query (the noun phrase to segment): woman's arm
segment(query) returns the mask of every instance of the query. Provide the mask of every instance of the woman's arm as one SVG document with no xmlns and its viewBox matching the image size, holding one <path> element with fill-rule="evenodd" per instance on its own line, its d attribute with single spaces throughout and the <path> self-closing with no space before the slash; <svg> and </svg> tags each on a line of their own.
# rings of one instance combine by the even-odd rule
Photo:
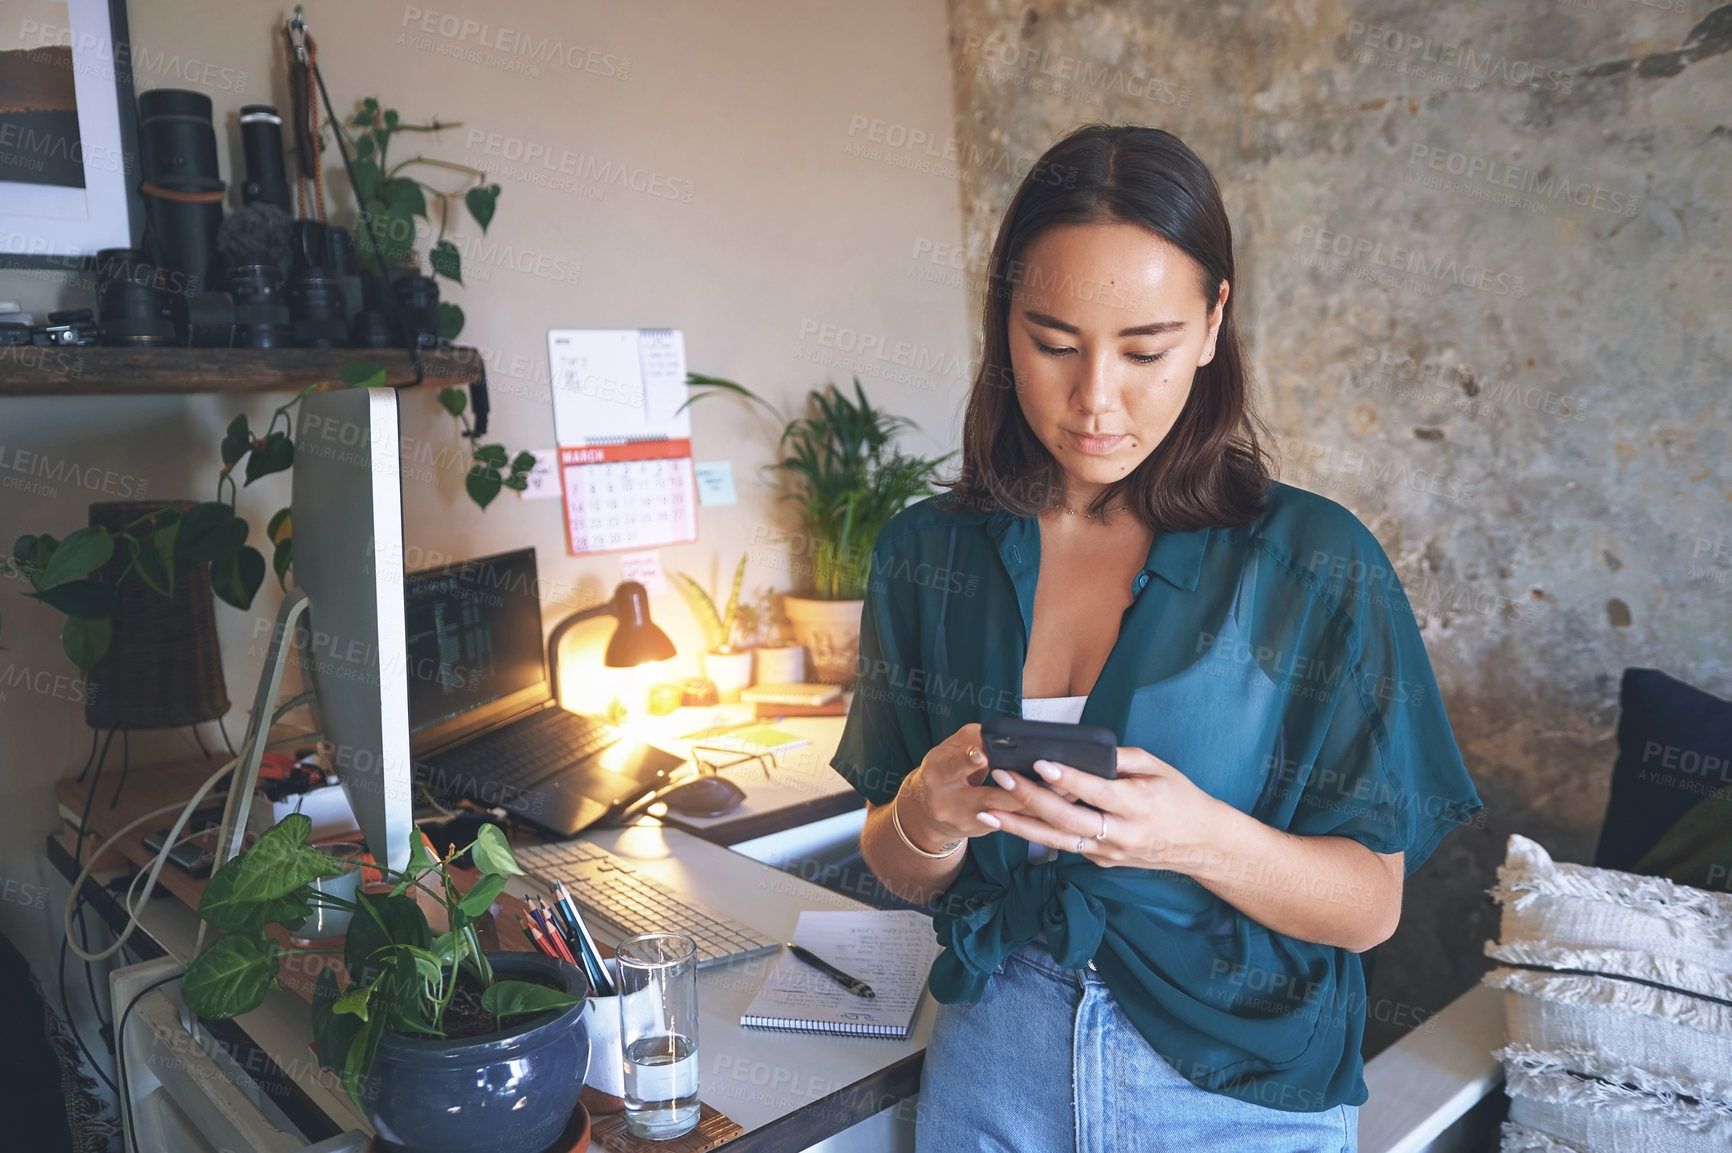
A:
<svg viewBox="0 0 1732 1153">
<path fill-rule="evenodd" d="M 867 818 L 861 836 L 862 855 L 869 868 L 892 893 L 916 904 L 926 905 L 948 889 L 960 872 L 965 854 L 957 848 L 941 859 L 922 857 L 903 843 L 892 824 L 892 803 L 884 805 L 868 804 Z M 898 811 L 904 831 L 914 843 L 929 852 L 941 852 L 955 839 L 942 837 L 928 829 L 924 818 L 910 820 L 915 807 L 911 804 L 907 812 Z M 919 777 L 917 768 L 910 778 Z"/>
<path fill-rule="evenodd" d="M 1277 830 L 1219 801 L 1221 823 L 1208 844 L 1190 852 L 1191 864 L 1180 870 L 1257 922 L 1278 933 L 1361 953 L 1392 936 L 1400 917 L 1403 886 L 1403 853 L 1380 854 L 1353 840 L 1337 836 L 1301 836 Z"/>
<path fill-rule="evenodd" d="M 1110 781 L 1045 761 L 1036 764 L 1052 788 L 1009 773 L 993 775 L 1021 803 L 1021 814 L 996 809 L 980 816 L 1017 836 L 1058 849 L 1078 851 L 1100 865 L 1169 870 L 1187 875 L 1271 931 L 1360 953 L 1390 937 L 1399 921 L 1403 883 L 1403 853 L 1381 854 L 1340 836 L 1299 836 L 1279 831 L 1207 794 L 1170 765 L 1141 749 L 1119 748 L 1119 779 Z M 1089 803 L 1100 811 L 1073 804 L 1070 797 Z"/>
<path fill-rule="evenodd" d="M 978 817 L 988 808 L 1021 810 L 1021 798 L 1005 798 L 998 789 L 977 785 L 987 767 L 977 724 L 966 725 L 928 753 L 921 764 L 903 778 L 899 792 L 889 804 L 870 804 L 861 840 L 863 858 L 882 883 L 900 898 L 925 905 L 949 889 L 961 870 L 965 854 L 962 846 L 968 838 L 992 833 L 996 828 Z"/>
</svg>

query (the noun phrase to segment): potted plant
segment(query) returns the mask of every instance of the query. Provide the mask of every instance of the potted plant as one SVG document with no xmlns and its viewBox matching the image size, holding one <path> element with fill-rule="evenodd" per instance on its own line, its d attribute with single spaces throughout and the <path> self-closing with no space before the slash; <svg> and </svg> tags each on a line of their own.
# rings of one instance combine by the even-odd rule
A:
<svg viewBox="0 0 1732 1153">
<path fill-rule="evenodd" d="M 759 638 L 755 653 L 755 684 L 801 683 L 806 680 L 805 647 L 793 638 L 791 622 L 778 604 L 776 595 L 769 588 L 761 588 L 753 603 L 741 605 L 742 628 Z"/>
<path fill-rule="evenodd" d="M 860 610 L 877 532 L 913 498 L 929 494 L 937 470 L 952 454 L 929 458 L 905 455 L 893 443 L 912 422 L 871 406 L 856 376 L 853 397 L 832 384 L 808 392 L 808 415 L 787 419 L 760 396 L 736 382 L 690 372 L 687 384 L 700 390 L 687 403 L 718 392 L 735 394 L 764 407 L 783 422 L 778 447 L 785 455 L 772 466 L 789 477 L 795 487 L 785 495 L 801 508 L 802 534 L 796 542 L 797 569 L 811 572 L 812 596 L 787 596 L 784 603 L 796 637 L 811 654 L 818 681 L 847 684 L 856 679 Z"/>
<path fill-rule="evenodd" d="M 719 613 L 712 598 L 697 580 L 685 572 L 674 573 L 675 583 L 705 635 L 707 648 L 702 655 L 702 674 L 716 686 L 719 700 L 723 702 L 739 701 L 740 691 L 752 683 L 752 649 L 750 638 L 741 632 L 742 616 L 741 591 L 750 552 L 743 554 L 735 570 L 725 610 Z"/>
<path fill-rule="evenodd" d="M 345 900 L 313 884 L 353 867 L 309 844 L 310 818 L 293 813 L 212 875 L 199 905 L 200 917 L 224 934 L 204 946 L 180 981 L 183 1001 L 198 1016 L 222 1020 L 256 1009 L 276 982 L 285 959 L 340 955 L 347 982 L 340 985 L 334 968 L 320 970 L 312 1005 L 314 1043 L 320 1064 L 339 1074 L 349 1095 L 382 1139 L 417 1153 L 486 1149 L 492 1153 L 540 1153 L 557 1139 L 571 1118 L 586 1072 L 590 1046 L 582 1019 L 586 980 L 575 967 L 529 952 L 483 952 L 477 925 L 518 867 L 500 830 L 484 824 L 472 844 L 436 858 L 415 830 L 409 865 L 400 873 L 372 863 L 363 867 L 384 882 Z M 285 947 L 267 928 L 299 929 L 317 907 L 347 910 L 352 916 L 340 949 Z M 454 860 L 466 853 L 482 876 L 461 894 L 452 872 Z M 416 894 L 443 915 L 444 927 L 436 932 Z"/>
</svg>

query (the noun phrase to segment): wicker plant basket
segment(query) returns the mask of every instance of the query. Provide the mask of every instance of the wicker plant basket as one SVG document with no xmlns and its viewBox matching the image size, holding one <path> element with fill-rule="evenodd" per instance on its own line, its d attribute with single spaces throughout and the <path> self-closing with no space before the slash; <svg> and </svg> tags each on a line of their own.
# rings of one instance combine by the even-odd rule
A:
<svg viewBox="0 0 1732 1153">
<path fill-rule="evenodd" d="M 95 730 L 145 730 L 183 727 L 220 718 L 230 710 L 217 635 L 208 564 L 201 564 L 176 585 L 173 597 L 163 597 L 134 579 L 121 586 L 110 648 L 88 674 L 85 723 Z M 89 524 L 117 531 L 143 515 L 169 504 L 188 510 L 194 502 L 100 502 L 89 505 Z M 100 574 L 109 580 L 119 574 L 120 561 L 116 558 Z"/>
</svg>

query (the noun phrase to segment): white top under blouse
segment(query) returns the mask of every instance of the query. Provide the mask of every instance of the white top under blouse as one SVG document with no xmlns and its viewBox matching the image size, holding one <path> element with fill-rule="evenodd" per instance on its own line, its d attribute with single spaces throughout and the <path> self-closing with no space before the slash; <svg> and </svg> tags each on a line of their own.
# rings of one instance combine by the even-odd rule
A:
<svg viewBox="0 0 1732 1153">
<path fill-rule="evenodd" d="M 1078 723 L 1087 699 L 1086 695 L 1045 698 L 1022 698 L 1022 719 L 1071 723 Z M 1031 843 L 1029 847 L 1029 860 L 1036 861 L 1051 859 L 1057 855 L 1057 850 Z"/>
</svg>

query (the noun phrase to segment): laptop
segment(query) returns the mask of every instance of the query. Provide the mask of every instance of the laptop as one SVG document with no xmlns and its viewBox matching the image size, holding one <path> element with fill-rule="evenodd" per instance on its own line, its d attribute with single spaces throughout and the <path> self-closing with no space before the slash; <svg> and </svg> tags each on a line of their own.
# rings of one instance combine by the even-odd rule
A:
<svg viewBox="0 0 1732 1153">
<path fill-rule="evenodd" d="M 665 785 L 684 758 L 627 737 L 616 725 L 564 710 L 553 697 L 545 664 L 535 552 L 530 548 L 407 575 L 405 579 L 410 728 L 416 780 L 434 794 L 464 796 L 566 836 L 622 812 Z"/>
</svg>

